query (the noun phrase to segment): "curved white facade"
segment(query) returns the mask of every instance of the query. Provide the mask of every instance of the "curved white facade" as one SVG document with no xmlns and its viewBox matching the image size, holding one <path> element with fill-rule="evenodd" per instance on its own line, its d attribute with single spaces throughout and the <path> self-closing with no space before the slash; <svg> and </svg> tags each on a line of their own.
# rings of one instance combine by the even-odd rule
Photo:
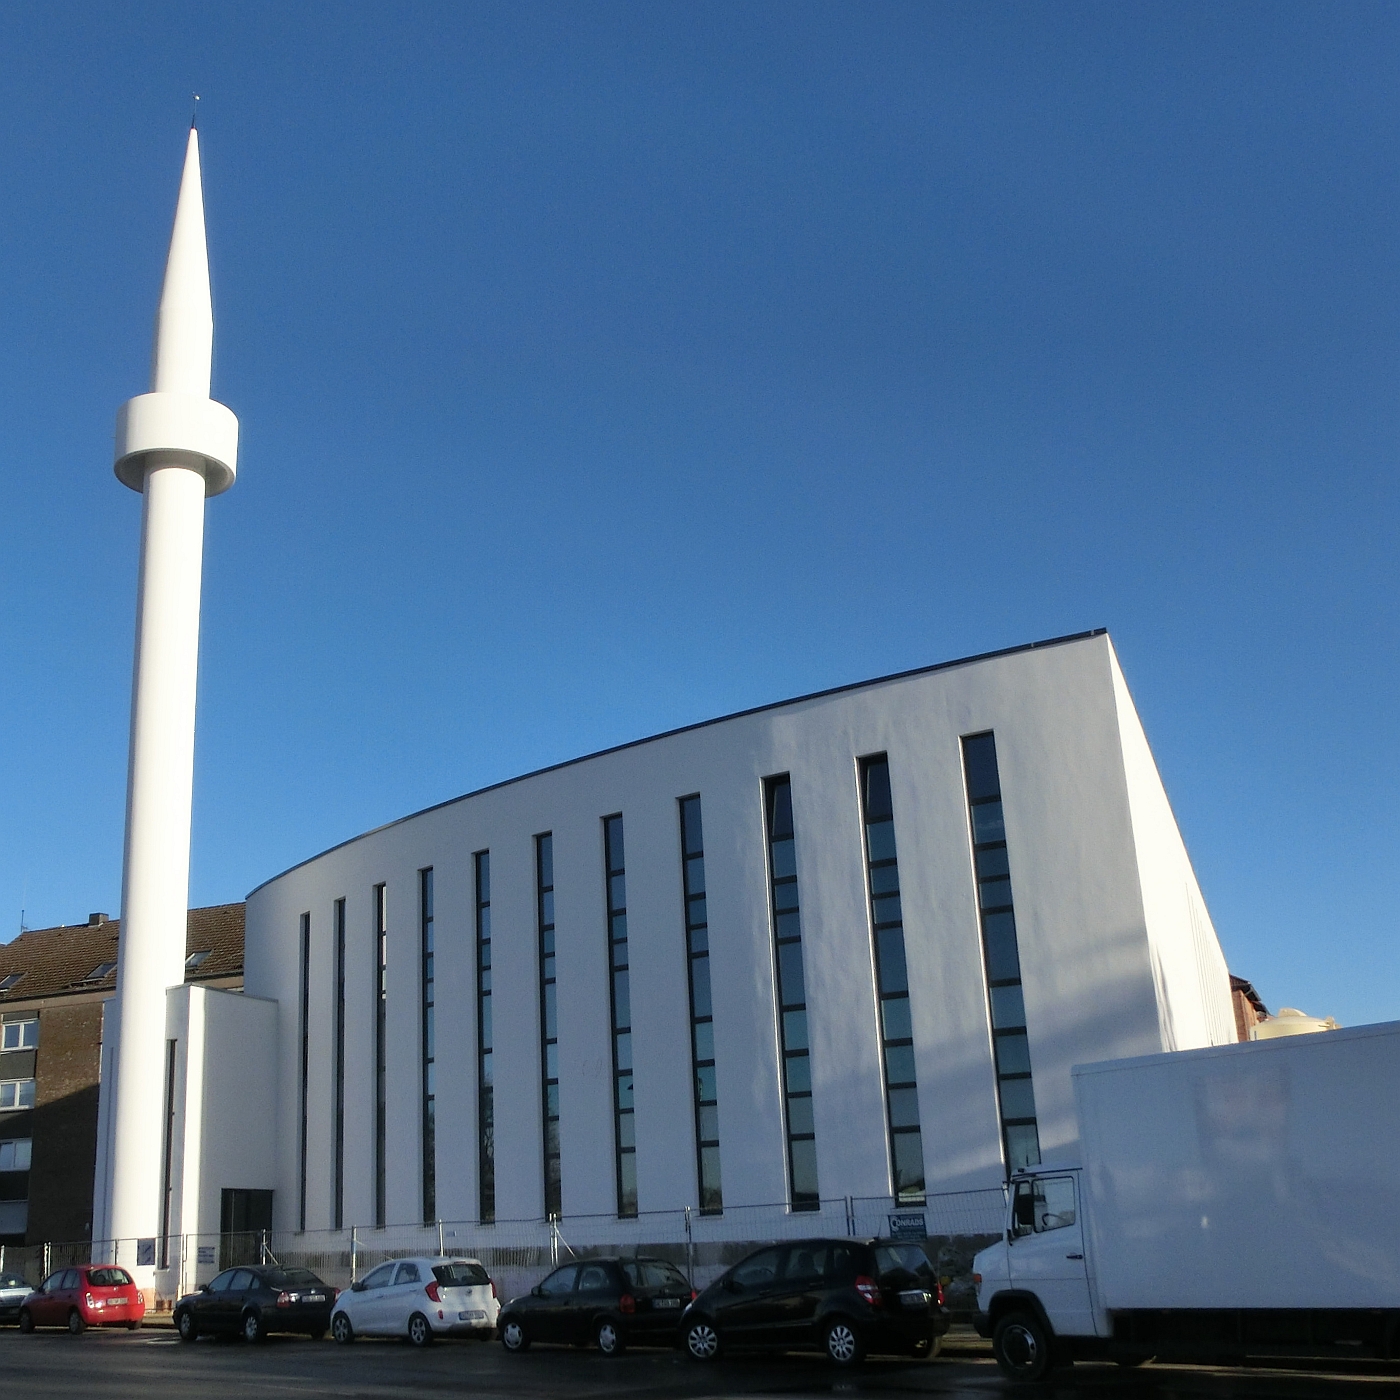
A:
<svg viewBox="0 0 1400 1400">
<path fill-rule="evenodd" d="M 662 735 L 470 794 L 345 843 L 271 880 L 248 896 L 245 991 L 278 1003 L 275 1180 L 227 1186 L 273 1186 L 278 1230 L 424 1220 L 422 870 L 433 869 L 436 1165 L 430 1217 L 470 1221 L 480 1218 L 475 852 L 491 852 L 495 1218 L 538 1220 L 546 1211 L 537 835 L 553 833 L 561 1213 L 616 1215 L 619 1201 L 604 819 L 620 812 L 625 825 L 637 1208 L 642 1212 L 700 1206 L 679 799 L 701 795 L 724 1210 L 791 1200 L 764 780 L 789 775 L 801 910 L 816 1172 L 822 1198 L 890 1196 L 893 1167 L 858 773 L 862 757 L 888 755 L 924 1167 L 929 1192 L 997 1185 L 1005 1170 L 962 738 L 991 730 L 995 737 L 1040 1151 L 1049 1160 L 1076 1153 L 1071 1065 L 1235 1039 L 1226 966 L 1107 635 L 1096 633 L 844 688 Z M 376 887 L 384 886 L 385 1099 L 381 1189 L 376 1102 Z M 340 1220 L 336 1219 L 337 1024 L 336 901 L 344 900 L 343 1098 Z"/>
</svg>

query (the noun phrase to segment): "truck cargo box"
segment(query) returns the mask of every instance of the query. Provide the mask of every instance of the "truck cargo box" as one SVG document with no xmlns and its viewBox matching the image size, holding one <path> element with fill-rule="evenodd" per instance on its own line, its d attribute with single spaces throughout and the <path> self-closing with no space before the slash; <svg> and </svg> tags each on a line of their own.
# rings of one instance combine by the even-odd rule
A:
<svg viewBox="0 0 1400 1400">
<path fill-rule="evenodd" d="M 1074 1069 L 1090 1249 L 1100 1309 L 1392 1309 L 1400 1307 L 1400 1021 L 1315 1034 L 1080 1066 Z"/>
</svg>

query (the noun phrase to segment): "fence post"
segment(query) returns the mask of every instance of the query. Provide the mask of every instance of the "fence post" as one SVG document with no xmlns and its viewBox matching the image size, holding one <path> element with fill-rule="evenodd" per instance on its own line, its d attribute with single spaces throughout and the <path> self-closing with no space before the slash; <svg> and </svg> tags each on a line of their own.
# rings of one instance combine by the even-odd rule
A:
<svg viewBox="0 0 1400 1400">
<path fill-rule="evenodd" d="M 852 1196 L 848 1194 L 845 1198 L 846 1226 L 846 1232 L 848 1236 L 855 1236 L 855 1223 L 853 1201 Z"/>
<path fill-rule="evenodd" d="M 688 1282 L 694 1291 L 694 1260 L 691 1207 L 687 1204 L 684 1209 L 684 1220 L 686 1239 L 687 1267 Z"/>
<path fill-rule="evenodd" d="M 445 1258 L 445 1248 L 444 1225 L 440 1217 L 437 1222 L 438 1246 L 438 1255 Z"/>
<path fill-rule="evenodd" d="M 47 1278 L 51 1271 L 51 1243 L 46 1241 L 43 1248 L 43 1269 L 45 1278 Z"/>
<path fill-rule="evenodd" d="M 557 1216 L 551 1212 L 548 1217 L 550 1232 L 550 1253 L 551 1269 L 558 1266 L 558 1237 Z"/>
<path fill-rule="evenodd" d="M 352 1284 L 357 1281 L 357 1256 L 358 1252 L 357 1227 L 352 1226 L 351 1231 L 351 1280 Z"/>
</svg>

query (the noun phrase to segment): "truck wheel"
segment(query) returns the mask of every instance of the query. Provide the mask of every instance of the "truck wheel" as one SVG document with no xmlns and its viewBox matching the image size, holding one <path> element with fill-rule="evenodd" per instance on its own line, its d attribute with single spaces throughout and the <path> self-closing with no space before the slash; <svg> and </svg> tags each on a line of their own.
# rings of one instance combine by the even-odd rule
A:
<svg viewBox="0 0 1400 1400">
<path fill-rule="evenodd" d="M 1029 1312 L 1011 1312 L 1002 1317 L 994 1327 L 992 1342 L 994 1355 L 1003 1374 L 1016 1381 L 1029 1382 L 1040 1381 L 1051 1367 L 1051 1340 L 1042 1324 Z"/>
</svg>

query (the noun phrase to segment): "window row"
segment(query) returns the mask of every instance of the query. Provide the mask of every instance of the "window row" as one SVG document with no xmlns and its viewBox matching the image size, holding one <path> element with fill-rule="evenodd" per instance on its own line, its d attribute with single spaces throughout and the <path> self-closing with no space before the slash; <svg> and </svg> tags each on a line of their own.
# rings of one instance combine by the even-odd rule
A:
<svg viewBox="0 0 1400 1400">
<path fill-rule="evenodd" d="M 858 761 L 859 799 L 892 1193 L 900 1205 L 921 1203 L 925 1193 L 924 1152 L 889 758 L 881 753 Z M 990 732 L 962 739 L 966 795 L 1005 1159 L 1008 1170 L 1039 1161 L 1039 1146 L 995 741 Z M 767 869 L 789 1202 L 793 1210 L 815 1210 L 820 1206 L 800 888 L 791 778 L 784 773 L 763 783 Z M 701 1212 L 721 1213 L 723 1199 L 703 821 L 699 794 L 679 799 L 680 854 L 697 1177 Z M 625 836 L 622 814 L 601 819 L 609 996 L 615 1188 L 619 1216 L 634 1216 L 638 1209 Z M 559 1045 L 553 833 L 534 837 L 542 1160 L 545 1215 L 562 1213 Z M 490 850 L 473 854 L 477 1044 L 478 1214 L 484 1223 L 495 1219 L 495 1123 Z M 422 1220 L 436 1216 L 434 871 L 419 871 Z M 374 1223 L 385 1224 L 388 912 L 386 884 L 374 885 Z M 345 900 L 335 900 L 335 1054 L 334 1224 L 344 1224 L 345 1046 Z M 302 1065 L 301 1222 L 305 1229 L 307 1050 L 309 919 L 302 921 Z M 17 1085 L 0 1085 L 0 1109 L 7 1089 L 19 1107 Z"/>
</svg>

